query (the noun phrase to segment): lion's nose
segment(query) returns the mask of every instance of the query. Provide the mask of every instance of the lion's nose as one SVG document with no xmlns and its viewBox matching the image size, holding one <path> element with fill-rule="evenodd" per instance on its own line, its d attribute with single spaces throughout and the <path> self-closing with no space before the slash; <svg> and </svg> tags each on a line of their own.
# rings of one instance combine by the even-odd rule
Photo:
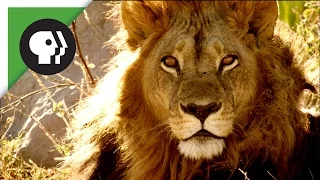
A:
<svg viewBox="0 0 320 180">
<path fill-rule="evenodd" d="M 185 106 L 184 105 L 180 103 L 181 109 L 185 112 L 189 114 L 193 115 L 198 118 L 201 122 L 202 123 L 204 122 L 207 117 L 211 114 L 216 112 L 221 108 L 222 104 L 221 102 L 219 103 L 213 102 L 209 104 L 204 106 L 193 104 L 195 103 L 190 103 Z"/>
</svg>

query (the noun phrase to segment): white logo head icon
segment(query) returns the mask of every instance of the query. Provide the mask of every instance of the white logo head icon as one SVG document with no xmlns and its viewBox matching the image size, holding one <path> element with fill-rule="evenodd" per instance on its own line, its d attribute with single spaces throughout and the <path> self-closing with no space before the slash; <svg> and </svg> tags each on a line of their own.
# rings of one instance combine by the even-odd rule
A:
<svg viewBox="0 0 320 180">
<path fill-rule="evenodd" d="M 61 43 L 62 47 L 61 47 L 59 52 L 60 52 L 59 54 L 55 56 L 55 64 L 60 64 L 60 57 L 64 55 L 65 53 L 65 49 L 69 47 L 68 46 L 61 31 L 57 31 L 57 34 Z"/>
<path fill-rule="evenodd" d="M 64 55 L 65 53 L 65 49 L 68 48 L 67 44 L 65 40 L 61 31 L 57 31 L 57 34 L 62 46 L 60 50 L 58 55 L 56 55 L 55 54 L 56 50 L 57 47 L 58 49 L 58 45 L 51 31 L 39 31 L 32 35 L 29 41 L 29 45 L 30 49 L 34 54 L 38 55 L 38 64 L 51 64 L 51 56 L 55 55 L 55 62 L 55 64 L 60 64 L 60 57 Z"/>
</svg>

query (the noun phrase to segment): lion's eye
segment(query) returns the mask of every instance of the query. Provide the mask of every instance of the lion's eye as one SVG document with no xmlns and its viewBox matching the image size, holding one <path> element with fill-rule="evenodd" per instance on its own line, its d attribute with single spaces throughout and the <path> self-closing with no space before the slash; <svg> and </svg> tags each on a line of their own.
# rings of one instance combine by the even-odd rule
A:
<svg viewBox="0 0 320 180">
<path fill-rule="evenodd" d="M 225 66 L 226 65 L 231 65 L 235 60 L 236 59 L 232 56 L 226 56 L 228 57 L 224 57 L 221 62 L 221 65 Z"/>
<path fill-rule="evenodd" d="M 175 57 L 171 56 L 164 56 L 161 60 L 161 66 L 167 71 L 171 73 L 175 73 L 174 72 L 180 73 L 180 69 L 178 60 Z"/>
<path fill-rule="evenodd" d="M 220 66 L 221 70 L 226 71 L 231 69 L 235 67 L 238 63 L 238 56 L 236 55 L 229 55 L 225 57 L 221 60 Z"/>
<path fill-rule="evenodd" d="M 177 59 L 171 56 L 165 56 L 161 61 L 163 62 L 165 66 L 169 67 L 174 68 L 178 66 L 178 61 L 176 60 Z"/>
</svg>

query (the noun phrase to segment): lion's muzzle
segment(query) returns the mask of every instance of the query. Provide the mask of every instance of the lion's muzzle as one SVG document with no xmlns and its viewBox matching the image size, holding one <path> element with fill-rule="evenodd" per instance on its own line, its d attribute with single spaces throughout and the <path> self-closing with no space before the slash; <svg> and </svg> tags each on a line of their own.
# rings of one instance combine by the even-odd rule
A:
<svg viewBox="0 0 320 180">
<path fill-rule="evenodd" d="M 234 119 L 233 114 L 225 113 L 226 109 L 225 104 L 221 101 L 216 102 L 208 101 L 209 97 L 205 100 L 199 101 L 196 103 L 192 102 L 188 103 L 179 102 L 179 107 L 181 115 L 179 116 L 170 118 L 170 123 L 171 129 L 173 133 L 180 141 L 178 147 L 180 153 L 189 158 L 194 159 L 211 159 L 215 157 L 220 155 L 225 147 L 225 141 L 228 135 L 232 132 Z"/>
<path fill-rule="evenodd" d="M 185 106 L 184 105 L 180 103 L 180 106 L 182 110 L 186 113 L 193 115 L 198 118 L 203 124 L 205 120 L 206 120 L 209 115 L 216 112 L 221 108 L 222 104 L 221 102 L 219 103 L 213 102 L 203 106 L 192 103 L 190 103 Z"/>
</svg>

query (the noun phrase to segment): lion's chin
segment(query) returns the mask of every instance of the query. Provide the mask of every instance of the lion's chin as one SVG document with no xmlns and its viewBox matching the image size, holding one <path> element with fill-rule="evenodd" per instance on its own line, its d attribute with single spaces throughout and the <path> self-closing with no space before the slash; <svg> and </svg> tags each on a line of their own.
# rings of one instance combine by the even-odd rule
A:
<svg viewBox="0 0 320 180">
<path fill-rule="evenodd" d="M 218 139 L 210 137 L 194 137 L 185 141 L 180 141 L 178 147 L 179 150 L 181 154 L 188 158 L 197 160 L 200 159 L 212 159 L 217 156 L 218 156 L 222 153 L 225 146 L 225 144 L 224 139 Z"/>
</svg>

